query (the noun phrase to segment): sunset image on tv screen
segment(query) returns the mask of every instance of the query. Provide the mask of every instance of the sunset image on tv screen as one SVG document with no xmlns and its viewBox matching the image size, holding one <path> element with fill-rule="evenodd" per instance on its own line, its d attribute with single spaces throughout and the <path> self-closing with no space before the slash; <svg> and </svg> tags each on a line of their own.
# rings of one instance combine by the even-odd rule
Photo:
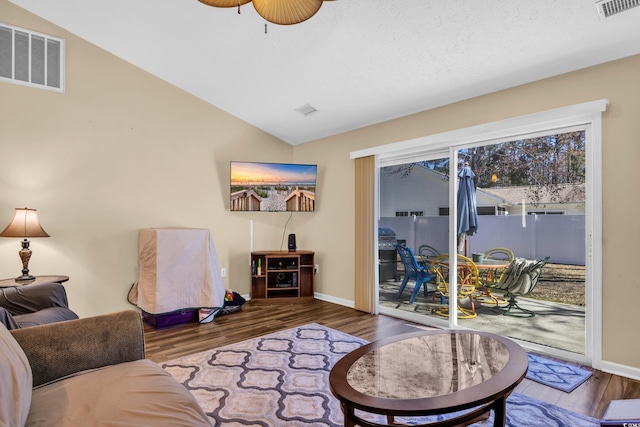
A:
<svg viewBox="0 0 640 427">
<path fill-rule="evenodd" d="M 230 206 L 232 211 L 259 211 L 278 212 L 291 211 L 312 212 L 315 208 L 315 199 L 317 172 L 317 165 L 251 162 L 231 162 L 231 173 Z"/>
</svg>

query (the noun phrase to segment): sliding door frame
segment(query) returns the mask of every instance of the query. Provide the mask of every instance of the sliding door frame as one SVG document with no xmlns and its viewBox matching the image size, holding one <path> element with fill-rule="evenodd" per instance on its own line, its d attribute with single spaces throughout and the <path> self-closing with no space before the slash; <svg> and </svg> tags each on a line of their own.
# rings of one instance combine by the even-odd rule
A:
<svg viewBox="0 0 640 427">
<path fill-rule="evenodd" d="M 457 176 L 457 151 L 462 148 L 487 144 L 494 141 L 516 140 L 523 136 L 566 128 L 584 126 L 586 134 L 586 222 L 586 295 L 585 354 L 581 355 L 561 350 L 550 352 L 558 356 L 589 364 L 599 370 L 602 360 L 602 177 L 602 114 L 607 108 L 608 100 L 603 99 L 460 129 L 352 152 L 349 156 L 353 159 L 375 155 L 376 172 L 382 167 L 428 160 L 444 153 L 454 160 L 451 164 L 450 176 Z M 451 212 L 456 212 L 456 193 L 457 180 L 451 179 L 449 187 L 449 200 Z M 434 326 L 447 327 L 460 327 L 454 314 L 447 323 L 433 319 Z M 519 342 L 523 347 L 549 354 L 549 348 L 525 342 Z M 376 190 L 375 217 L 379 220 L 378 180 L 375 180 Z M 450 215 L 449 224 L 450 230 L 455 230 L 456 215 Z M 449 253 L 455 253 L 455 239 L 450 238 Z M 378 278 L 376 269 L 375 278 L 377 284 Z M 375 237 L 377 232 L 373 230 Z"/>
</svg>

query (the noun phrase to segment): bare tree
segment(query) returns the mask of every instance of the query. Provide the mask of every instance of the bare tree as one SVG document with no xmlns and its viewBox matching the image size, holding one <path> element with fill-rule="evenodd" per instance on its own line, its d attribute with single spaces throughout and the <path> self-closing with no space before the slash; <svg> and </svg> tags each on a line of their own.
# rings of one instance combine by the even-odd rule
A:
<svg viewBox="0 0 640 427">
<path fill-rule="evenodd" d="M 516 186 L 528 186 L 528 195 L 535 204 L 543 200 L 547 200 L 559 202 L 584 199 L 584 186 L 574 186 L 572 191 L 563 191 L 567 184 L 583 184 L 585 180 L 585 131 L 574 131 L 488 145 L 459 150 L 459 166 L 467 162 L 476 175 L 475 180 L 476 187 L 487 188 L 493 186 L 509 187 Z M 447 178 L 449 174 L 449 158 L 407 164 L 389 168 L 392 174 L 400 173 L 407 177 L 418 164 L 441 173 Z"/>
</svg>

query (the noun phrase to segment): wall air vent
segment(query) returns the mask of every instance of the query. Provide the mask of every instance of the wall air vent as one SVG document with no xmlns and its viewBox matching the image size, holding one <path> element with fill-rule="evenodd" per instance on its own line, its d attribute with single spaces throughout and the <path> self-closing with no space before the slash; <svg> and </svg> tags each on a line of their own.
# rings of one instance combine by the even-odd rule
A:
<svg viewBox="0 0 640 427">
<path fill-rule="evenodd" d="M 17 27 L 0 23 L 0 81 L 5 81 L 13 83 L 46 89 L 59 92 L 64 92 L 64 40 Z"/>
<path fill-rule="evenodd" d="M 623 12 L 635 7 L 640 6 L 640 0 L 601 0 L 596 2 L 596 7 L 601 20 L 615 14 Z"/>
<path fill-rule="evenodd" d="M 304 116 L 309 116 L 309 115 L 317 112 L 318 110 L 314 107 L 309 104 L 307 104 L 302 106 L 295 109 L 295 111 L 296 111 Z"/>
</svg>

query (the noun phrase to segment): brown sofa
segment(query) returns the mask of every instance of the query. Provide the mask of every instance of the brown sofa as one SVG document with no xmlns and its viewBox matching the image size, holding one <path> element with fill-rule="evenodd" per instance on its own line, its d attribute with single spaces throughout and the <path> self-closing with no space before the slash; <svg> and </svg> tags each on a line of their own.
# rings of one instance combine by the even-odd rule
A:
<svg viewBox="0 0 640 427">
<path fill-rule="evenodd" d="M 115 425 L 140 426 L 212 426 L 211 422 L 190 392 L 158 365 L 145 358 L 144 338 L 141 316 L 137 311 L 129 310 L 111 314 L 8 331 L 1 323 L 0 325 L 0 426 L 111 426 Z"/>
<path fill-rule="evenodd" d="M 59 283 L 44 283 L 38 284 L 7 287 L 0 287 L 0 320 L 9 330 L 69 320 L 78 319 L 77 315 L 69 308 L 66 291 L 63 285 Z"/>
</svg>

